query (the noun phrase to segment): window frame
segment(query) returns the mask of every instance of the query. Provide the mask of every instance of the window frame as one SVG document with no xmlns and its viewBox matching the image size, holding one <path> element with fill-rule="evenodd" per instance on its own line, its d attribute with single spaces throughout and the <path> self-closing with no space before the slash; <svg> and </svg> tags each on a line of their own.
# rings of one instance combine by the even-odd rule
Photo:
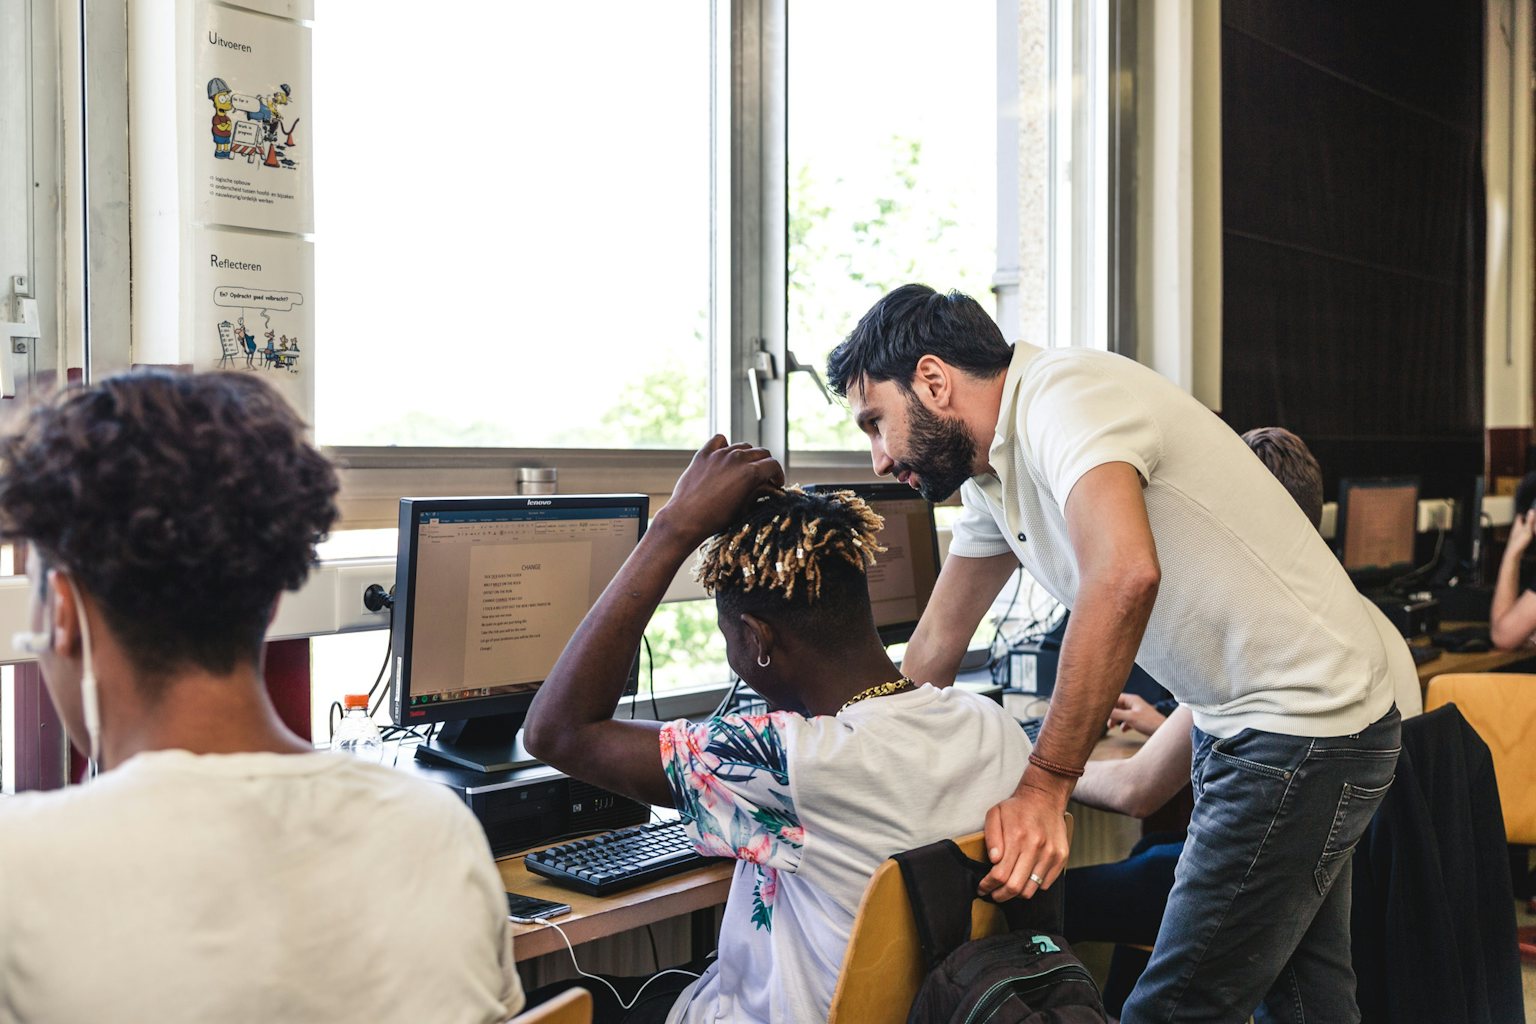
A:
<svg viewBox="0 0 1536 1024">
<path fill-rule="evenodd" d="M 788 446 L 787 334 L 788 299 L 787 34 L 789 0 L 711 0 L 711 273 L 708 359 L 712 387 L 711 426 L 735 440 L 749 440 L 783 456 L 790 479 L 809 483 L 876 479 L 867 451 L 792 451 Z M 86 380 L 133 366 L 128 254 L 130 203 L 129 168 L 111 155 L 126 152 L 132 89 L 127 90 L 130 16 L 107 5 L 64 6 L 58 16 L 63 37 L 81 40 L 78 53 L 63 53 L 63 100 L 63 174 L 74 174 L 74 203 L 66 206 L 62 266 L 77 266 L 63 310 L 71 319 L 71 330 L 61 330 L 61 364 L 81 366 Z M 556 467 L 562 493 L 642 490 L 659 509 L 692 451 L 554 448 L 325 447 L 341 468 L 341 530 L 396 526 L 400 496 L 517 492 L 517 468 Z M 1017 117 L 999 126 L 999 242 L 1012 237 L 1014 250 L 998 254 L 996 274 L 1000 321 L 1008 321 L 1008 288 L 1016 292 L 1017 222 L 1004 226 L 1003 219 L 1018 214 Z M 1019 0 L 999 0 L 999 97 L 1017 86 Z M 1133 6 L 1117 0 L 1053 0 L 1077 12 L 1088 9 L 1119 19 Z M 727 683 L 697 691 L 719 698 Z M 1113 230 L 1101 212 L 1095 229 Z"/>
</svg>

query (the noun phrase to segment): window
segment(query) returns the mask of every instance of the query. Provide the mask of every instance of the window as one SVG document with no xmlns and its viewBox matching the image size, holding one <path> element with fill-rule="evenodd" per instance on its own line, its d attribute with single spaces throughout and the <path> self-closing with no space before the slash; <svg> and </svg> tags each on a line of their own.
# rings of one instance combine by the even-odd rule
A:
<svg viewBox="0 0 1536 1024">
<path fill-rule="evenodd" d="M 1108 290 L 1110 271 L 1110 49 L 1111 21 L 1107 13 L 1108 0 L 1054 0 L 1051 7 L 1050 86 L 1050 255 L 1049 274 L 1051 282 L 1049 345 L 1108 349 L 1110 342 L 1110 306 Z"/>
<path fill-rule="evenodd" d="M 687 449 L 715 429 L 784 451 L 842 450 L 820 464 L 840 474 L 863 445 L 842 407 L 829 405 L 806 374 L 782 375 L 786 340 L 803 363 L 823 369 L 826 353 L 885 289 L 915 278 L 945 288 L 1043 298 L 1059 285 L 1017 274 L 1020 253 L 1077 237 L 1071 267 L 1100 246 L 1102 175 L 1088 188 L 1075 160 L 1102 150 L 1102 28 L 1116 0 L 958 0 L 936 17 L 931 3 L 774 0 L 639 5 L 606 0 L 576 6 L 445 0 L 427 17 L 406 0 L 378 0 L 366 9 L 320 4 L 312 38 L 316 157 L 316 438 L 346 456 L 346 520 L 329 557 L 392 553 L 389 526 L 400 493 L 502 493 L 525 449 L 561 448 L 561 489 L 666 491 Z M 0 306 L 11 274 L 28 274 L 39 302 L 42 342 L 29 353 L 37 375 L 83 366 L 85 329 L 90 329 L 92 377 L 136 362 L 129 333 L 174 336 L 173 302 L 129 302 L 129 208 L 142 228 L 161 214 L 142 197 L 159 145 L 128 145 L 129 106 L 144 132 L 176 79 L 169 11 L 138 4 L 126 19 L 109 5 L 19 5 L 0 36 L 0 66 L 25 71 L 0 80 L 0 113 L 32 130 L 0 151 L 0 219 L 27 229 L 0 234 Z M 665 605 L 650 630 L 658 691 L 725 676 L 710 601 Z M 315 642 L 315 704 L 371 682 L 388 640 L 379 631 Z M 41 727 L 21 728 L 14 709 L 42 693 L 34 672 L 31 686 L 0 684 L 5 754 L 37 748 Z M 1009 126 L 1036 109 L 1051 113 L 1053 146 L 1007 142 Z M 755 416 L 746 368 L 760 345 L 771 359 Z M 1008 336 L 1043 336 L 1026 315 L 998 309 Z M 1048 193 L 1062 210 L 1020 209 L 1022 196 Z M 1073 273 L 1074 309 L 1100 302 Z M 1037 79 L 1025 72 L 1026 52 L 1052 68 Z M 441 446 L 502 448 L 502 453 L 442 453 Z M 1029 159 L 1050 169 L 1013 183 Z M 132 251 L 139 270 L 150 260 L 137 233 Z M 84 38 L 102 59 L 82 62 Z"/>
<path fill-rule="evenodd" d="M 972 0 L 947 6 L 941 18 L 925 0 L 863 0 L 859 2 L 793 5 L 789 15 L 788 154 L 789 158 L 788 345 L 799 359 L 824 373 L 827 355 L 881 295 L 902 284 L 919 280 L 940 290 L 961 289 L 985 304 L 997 261 L 997 5 Z M 807 374 L 792 374 L 789 383 L 789 449 L 865 450 L 866 444 L 842 403 L 829 403 Z"/>
<path fill-rule="evenodd" d="M 693 448 L 710 432 L 712 254 L 712 26 L 710 4 L 637 4 L 608 0 L 573 5 L 447 0 L 425 18 L 415 2 L 376 0 L 364 15 L 333 4 L 314 22 L 315 117 L 329 128 L 316 136 L 317 328 L 316 435 L 327 445 L 630 448 Z"/>
</svg>

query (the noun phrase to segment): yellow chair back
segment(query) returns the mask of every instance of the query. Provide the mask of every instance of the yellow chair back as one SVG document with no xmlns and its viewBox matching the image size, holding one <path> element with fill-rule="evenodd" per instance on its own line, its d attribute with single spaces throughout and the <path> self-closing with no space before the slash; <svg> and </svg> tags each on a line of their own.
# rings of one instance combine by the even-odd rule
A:
<svg viewBox="0 0 1536 1024">
<path fill-rule="evenodd" d="M 852 928 L 843 966 L 831 1005 L 827 1024 L 904 1024 L 924 978 L 924 964 L 919 938 L 899 865 L 889 858 L 878 867 L 863 897 Z M 1000 907 L 980 899 L 972 904 L 972 939 L 1005 932 L 1008 926 Z M 979 832 L 954 840 L 965 855 L 975 860 L 986 860 L 983 834 Z M 1073 819 L 1070 814 L 1065 817 L 1069 842 L 1072 835 Z M 1060 877 L 1055 884 L 1065 884 Z"/>
<path fill-rule="evenodd" d="M 1430 681 L 1425 702 L 1426 712 L 1452 702 L 1489 747 L 1492 755 L 1509 844 L 1536 845 L 1536 675 L 1509 673 L 1440 674 Z"/>
<path fill-rule="evenodd" d="M 591 994 L 583 988 L 571 988 L 550 1000 L 513 1018 L 507 1024 L 592 1024 L 593 1006 Z"/>
</svg>

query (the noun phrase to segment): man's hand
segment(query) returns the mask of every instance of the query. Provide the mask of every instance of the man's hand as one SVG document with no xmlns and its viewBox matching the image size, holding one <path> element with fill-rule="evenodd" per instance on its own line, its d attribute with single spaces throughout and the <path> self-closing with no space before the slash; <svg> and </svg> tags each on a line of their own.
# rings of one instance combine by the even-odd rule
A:
<svg viewBox="0 0 1536 1024">
<path fill-rule="evenodd" d="M 1115 707 L 1111 710 L 1107 726 L 1112 729 L 1118 726 L 1122 732 L 1133 729 L 1146 736 L 1152 736 L 1167 718 L 1156 710 L 1153 706 L 1137 695 L 1122 693 L 1117 699 Z"/>
<path fill-rule="evenodd" d="M 717 434 L 696 452 L 690 464 L 675 485 L 671 499 L 656 515 L 654 525 L 673 531 L 693 547 L 737 521 L 744 506 L 757 497 L 781 489 L 784 483 L 783 469 L 767 450 L 743 443 L 727 444 L 724 436 Z"/>
<path fill-rule="evenodd" d="M 1039 889 L 1048 889 L 1061 873 L 1070 850 L 1064 815 L 1065 796 L 1021 782 L 1015 793 L 988 811 L 984 833 L 989 858 L 994 868 L 979 884 L 980 893 L 1002 903 L 1019 895 L 1031 899 Z"/>
</svg>

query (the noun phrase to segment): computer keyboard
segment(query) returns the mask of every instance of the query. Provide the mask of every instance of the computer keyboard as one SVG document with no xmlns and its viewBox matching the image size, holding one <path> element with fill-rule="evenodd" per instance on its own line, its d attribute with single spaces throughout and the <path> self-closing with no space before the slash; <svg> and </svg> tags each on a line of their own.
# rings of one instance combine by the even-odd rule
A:
<svg viewBox="0 0 1536 1024">
<path fill-rule="evenodd" d="M 560 885 L 593 895 L 604 896 L 694 868 L 710 860 L 695 851 L 680 819 L 625 828 L 528 854 L 524 861 L 529 871 L 548 878 Z"/>
<path fill-rule="evenodd" d="M 1032 744 L 1038 742 L 1038 737 L 1041 729 L 1044 723 L 1044 717 L 1031 717 L 1030 718 L 1019 720 L 1022 727 Z"/>
<path fill-rule="evenodd" d="M 1426 645 L 1410 645 L 1409 649 L 1416 665 L 1422 665 L 1437 659 L 1444 653 L 1442 648 Z"/>
<path fill-rule="evenodd" d="M 1431 635 L 1430 639 L 1432 644 L 1453 652 L 1466 653 L 1489 651 L 1492 647 L 1489 626 L 1482 624 L 1474 624 L 1444 631 Z"/>
</svg>

